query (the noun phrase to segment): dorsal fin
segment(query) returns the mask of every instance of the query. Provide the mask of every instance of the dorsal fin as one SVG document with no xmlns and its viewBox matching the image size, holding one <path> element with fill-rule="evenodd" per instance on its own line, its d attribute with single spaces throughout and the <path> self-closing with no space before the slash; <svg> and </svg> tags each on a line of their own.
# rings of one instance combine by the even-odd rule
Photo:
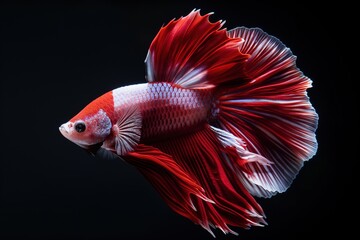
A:
<svg viewBox="0 0 360 240">
<path fill-rule="evenodd" d="M 222 29 L 223 21 L 218 21 L 212 24 L 209 20 L 210 13 L 203 16 L 200 15 L 199 10 L 193 10 L 190 14 L 177 20 L 170 21 L 166 26 L 162 27 L 150 46 L 145 62 L 147 71 L 147 80 L 150 82 L 168 82 L 173 83 L 185 88 L 205 88 L 211 86 L 216 86 L 222 83 L 241 78 L 243 75 L 241 70 L 246 60 L 250 56 L 240 53 L 238 45 L 242 42 L 241 38 L 232 38 L 227 35 L 226 29 Z"/>
</svg>

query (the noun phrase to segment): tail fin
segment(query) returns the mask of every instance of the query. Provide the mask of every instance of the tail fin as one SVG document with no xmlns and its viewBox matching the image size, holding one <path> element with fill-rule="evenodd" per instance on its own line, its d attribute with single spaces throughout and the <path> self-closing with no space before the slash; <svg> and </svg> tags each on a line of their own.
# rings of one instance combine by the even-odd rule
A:
<svg viewBox="0 0 360 240">
<path fill-rule="evenodd" d="M 268 159 L 273 164 L 267 165 L 255 163 L 249 165 L 251 174 L 244 173 L 243 183 L 254 196 L 270 197 L 278 192 L 284 192 L 290 185 L 303 165 L 303 162 L 309 159 L 317 152 L 317 142 L 315 136 L 317 125 L 318 117 L 307 96 L 306 90 L 311 86 L 311 80 L 303 75 L 301 71 L 297 68 L 295 62 L 296 58 L 289 49 L 277 39 L 258 29 L 249 29 L 241 26 L 228 32 L 229 37 L 241 38 L 245 40 L 240 46 L 240 52 L 251 55 L 244 67 L 244 73 L 249 81 L 245 84 L 223 90 L 218 100 L 218 119 L 222 128 L 245 141 L 248 151 L 258 154 Z"/>
</svg>

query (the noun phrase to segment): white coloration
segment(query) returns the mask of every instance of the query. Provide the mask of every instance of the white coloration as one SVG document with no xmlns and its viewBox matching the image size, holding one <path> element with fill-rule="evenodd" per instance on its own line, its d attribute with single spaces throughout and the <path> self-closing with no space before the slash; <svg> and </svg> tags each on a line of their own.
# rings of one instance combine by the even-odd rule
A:
<svg viewBox="0 0 360 240">
<path fill-rule="evenodd" d="M 200 226 L 204 228 L 206 230 L 211 234 L 213 238 L 216 238 L 215 234 L 213 233 L 209 225 L 207 225 L 200 223 Z"/>
<path fill-rule="evenodd" d="M 72 124 L 71 122 L 69 122 L 62 124 L 59 128 L 60 132 L 66 137 L 64 134 L 68 134 L 70 131 L 69 125 L 73 125 Z"/>
<path fill-rule="evenodd" d="M 88 125 L 94 125 L 97 127 L 93 127 L 93 135 L 97 137 L 104 138 L 110 134 L 111 127 L 112 125 L 110 120 L 105 111 L 102 110 L 104 109 L 100 109 L 97 113 L 89 117 L 84 118 L 84 122 Z M 95 123 L 92 122 L 97 122 Z"/>
<path fill-rule="evenodd" d="M 112 91 L 114 106 L 115 111 L 120 107 L 130 103 L 130 101 L 133 101 L 132 104 L 135 104 L 138 99 L 132 97 L 138 95 L 141 93 L 145 92 L 148 87 L 148 83 L 144 83 L 142 84 L 136 84 L 118 88 Z"/>
<path fill-rule="evenodd" d="M 173 81 L 185 88 L 194 88 L 201 87 L 205 85 L 206 87 L 206 83 L 205 79 L 207 71 L 203 68 L 193 68 L 191 69 L 179 79 L 175 79 L 177 80 Z"/>
<path fill-rule="evenodd" d="M 267 153 L 270 154 L 269 159 L 276 159 L 279 161 L 275 164 L 266 165 L 254 163 L 247 165 L 251 173 L 250 175 L 242 171 L 238 171 L 240 179 L 243 183 L 246 188 L 253 196 L 270 198 L 278 192 L 280 193 L 286 191 L 297 174 L 299 170 L 303 167 L 303 162 L 309 158 L 307 158 L 302 161 L 297 161 L 297 159 L 284 159 L 284 157 L 274 153 Z M 247 138 L 247 143 L 253 146 L 255 145 Z M 263 129 L 261 130 L 264 131 L 268 134 L 271 134 Z M 242 133 L 241 135 L 245 137 Z M 277 138 L 276 140 L 279 144 Z"/>
<path fill-rule="evenodd" d="M 196 68 L 191 68 L 187 73 L 183 74 L 180 78 L 176 79 L 170 79 L 168 80 L 179 85 L 183 87 L 184 88 L 189 88 L 196 89 L 213 87 L 213 85 L 208 83 L 206 80 L 206 76 L 207 72 L 205 67 L 200 67 Z M 148 82 L 152 82 L 155 81 L 155 75 L 153 69 L 153 53 L 149 50 L 145 59 L 146 69 L 147 73 L 146 77 Z"/>
<path fill-rule="evenodd" d="M 262 165 L 269 165 L 273 163 L 268 160 L 260 155 L 250 152 L 245 149 L 245 144 L 242 139 L 239 138 L 230 133 L 218 128 L 211 126 L 211 129 L 216 133 L 217 137 L 223 146 L 224 147 L 235 147 L 240 158 L 247 161 L 248 163 L 255 162 L 256 162 Z"/>
<path fill-rule="evenodd" d="M 211 130 L 215 132 L 218 138 L 224 147 L 231 146 L 235 146 L 240 149 L 243 150 L 245 150 L 244 145 L 245 147 L 245 142 L 244 142 L 239 138 L 230 133 L 218 128 L 211 126 Z"/>
<path fill-rule="evenodd" d="M 105 111 L 101 109 L 95 114 L 87 117 L 83 120 L 76 121 L 75 123 L 71 122 L 70 121 L 66 123 L 61 125 L 59 129 L 63 136 L 83 148 L 87 146 L 99 143 L 105 140 L 105 139 L 110 133 L 112 125 L 110 120 Z M 87 131 L 82 134 L 89 136 L 82 139 L 74 138 L 73 134 L 76 130 L 74 128 L 75 124 L 80 121 L 83 121 L 87 126 Z M 90 133 L 88 132 L 90 128 Z"/>
<path fill-rule="evenodd" d="M 189 201 L 192 209 L 196 212 L 197 210 L 190 197 Z"/>
<path fill-rule="evenodd" d="M 239 178 L 250 193 L 255 196 L 264 197 L 269 197 L 273 196 L 277 192 L 282 192 L 284 188 L 280 177 L 277 175 L 279 171 L 276 171 L 277 166 L 267 159 L 260 155 L 249 151 L 245 149 L 245 143 L 239 138 L 230 133 L 218 128 L 212 127 L 211 128 L 216 134 L 219 140 L 224 147 L 235 147 L 240 158 L 247 161 L 247 168 L 250 170 L 251 174 L 242 171 L 240 167 L 237 167 L 231 164 L 227 156 L 224 157 L 232 168 L 238 173 Z M 259 167 L 261 167 L 261 171 L 259 171 Z"/>
<path fill-rule="evenodd" d="M 303 146 L 304 149 L 308 149 L 308 151 L 306 155 L 306 158 L 302 157 L 301 158 L 302 161 L 306 161 L 310 159 L 316 154 L 318 145 L 316 140 L 315 133 L 314 135 L 312 131 L 309 131 L 309 126 L 305 123 L 298 123 L 290 121 L 284 118 L 278 116 L 274 114 L 262 112 L 254 110 L 252 110 L 253 113 L 257 113 L 260 117 L 262 115 L 267 117 L 269 118 L 273 118 L 282 121 L 287 124 L 291 125 L 294 127 L 301 129 L 302 133 L 303 135 L 304 133 L 304 139 L 306 139 L 310 142 L 314 142 L 314 145 L 309 145 Z M 284 145 L 277 138 L 273 136 L 270 132 L 259 126 L 257 127 L 260 129 L 265 133 L 274 141 L 281 145 Z M 296 106 L 295 102 L 302 104 L 303 104 L 302 101 L 298 101 L 294 100 L 295 101 L 290 101 L 292 106 Z M 311 110 L 308 112 L 311 113 Z M 304 143 L 301 144 L 305 144 L 305 141 Z M 301 105 L 298 106 L 301 107 Z M 285 102 L 287 101 L 282 101 Z"/>
<path fill-rule="evenodd" d="M 145 61 L 147 72 L 147 81 L 149 82 L 153 82 L 154 80 L 153 64 L 151 63 L 153 62 L 152 55 L 150 51 L 151 50 L 149 50 L 145 59 Z"/>
<path fill-rule="evenodd" d="M 276 194 L 278 192 L 274 191 L 270 191 L 266 190 L 260 185 L 258 185 L 248 180 L 248 175 L 239 169 L 235 169 L 236 173 L 237 173 L 240 180 L 243 184 L 246 189 L 248 190 L 251 195 L 258 197 L 262 197 L 269 198 Z M 223 154 L 222 156 L 230 166 L 232 166 L 231 162 L 226 154 Z M 256 215 L 256 212 L 250 212 L 247 214 L 252 213 L 249 215 Z M 248 167 L 250 166 L 249 164 Z M 259 225 L 262 226 L 264 225 Z"/>
<path fill-rule="evenodd" d="M 243 172 L 239 172 L 239 177 L 244 186 L 249 192 L 252 196 L 267 198 L 269 198 L 273 196 L 278 192 L 275 191 L 271 191 L 265 190 L 262 186 L 255 184 L 247 179 L 247 177 Z"/>
<path fill-rule="evenodd" d="M 133 148 L 139 143 L 141 135 L 142 118 L 139 109 L 135 107 L 128 107 L 123 110 L 119 116 L 117 123 L 113 128 L 113 131 L 117 134 L 115 138 L 115 150 L 118 155 L 122 156 L 131 151 L 135 149 Z"/>
<path fill-rule="evenodd" d="M 255 196 L 266 197 L 270 197 L 278 192 L 284 192 L 288 187 L 291 184 L 292 180 L 296 175 L 290 179 L 283 175 L 289 175 L 289 171 L 282 166 L 275 165 L 267 166 L 261 166 L 261 168 L 253 165 L 249 165 L 250 171 L 253 173 L 250 175 L 243 173 L 246 178 L 249 182 L 243 181 L 245 187 L 247 187 L 250 193 Z M 292 166 L 296 164 L 292 163 L 288 163 L 288 169 L 300 169 L 304 163 L 301 162 L 299 166 Z M 254 184 L 262 188 L 254 188 Z M 282 179 L 284 179 L 290 182 L 289 184 Z M 285 169 L 285 173 L 283 173 L 281 169 Z M 278 156 L 279 159 L 282 156 Z"/>
</svg>

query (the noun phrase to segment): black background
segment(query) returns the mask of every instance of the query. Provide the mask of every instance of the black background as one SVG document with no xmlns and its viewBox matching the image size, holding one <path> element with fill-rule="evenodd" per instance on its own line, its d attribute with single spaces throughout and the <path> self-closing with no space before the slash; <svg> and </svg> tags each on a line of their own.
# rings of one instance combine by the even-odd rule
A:
<svg viewBox="0 0 360 240">
<path fill-rule="evenodd" d="M 196 239 L 213 239 L 205 230 L 170 210 L 151 186 L 133 167 L 120 161 L 102 160 L 90 156 L 77 146 L 61 136 L 58 130 L 59 125 L 67 121 L 90 101 L 109 90 L 125 85 L 144 82 L 144 61 L 149 45 L 161 26 L 174 18 L 187 15 L 193 8 L 200 8 L 202 13 L 213 12 L 212 20 L 226 19 L 225 27 L 229 29 L 239 26 L 259 27 L 282 40 L 298 56 L 297 65 L 313 82 L 314 87 L 308 90 L 310 98 L 320 117 L 317 133 L 319 148 L 316 156 L 305 165 L 289 190 L 270 199 L 258 199 L 265 211 L 269 225 L 263 228 L 254 227 L 250 230 L 235 229 L 240 236 L 223 235 L 218 229 L 214 231 L 218 239 L 301 239 L 310 237 L 314 234 L 348 234 L 354 230 L 355 222 L 349 218 L 356 216 L 356 190 L 354 181 L 356 153 L 359 145 L 359 107 L 355 104 L 354 77 L 348 68 L 354 48 L 350 23 L 352 6 L 327 4 L 316 7 L 303 1 L 287 4 L 265 1 L 236 1 L 232 2 L 216 1 L 179 1 L 117 4 L 90 2 L 84 3 L 12 3 L 0 5 L 1 27 L 0 39 L 1 43 L 1 108 L 0 235 L 1 239 Z"/>
</svg>

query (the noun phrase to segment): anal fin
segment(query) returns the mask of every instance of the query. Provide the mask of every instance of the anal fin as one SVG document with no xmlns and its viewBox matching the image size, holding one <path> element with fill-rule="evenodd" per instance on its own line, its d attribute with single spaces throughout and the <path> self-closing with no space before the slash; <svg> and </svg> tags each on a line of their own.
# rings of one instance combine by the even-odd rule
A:
<svg viewBox="0 0 360 240">
<path fill-rule="evenodd" d="M 140 172 L 151 182 L 154 187 L 160 194 L 164 200 L 174 211 L 183 216 L 190 218 L 191 220 L 195 220 L 196 209 L 193 203 L 194 199 L 199 199 L 196 201 L 205 201 L 210 204 L 214 203 L 206 196 L 205 197 L 204 189 L 199 185 L 197 181 L 190 176 L 171 156 L 154 147 L 142 144 L 138 144 L 135 149 L 127 154 L 124 159 L 131 164 L 137 167 Z"/>
<path fill-rule="evenodd" d="M 193 212 L 191 216 L 186 216 L 196 223 L 200 225 L 211 233 L 211 227 L 218 228 L 225 233 L 237 234 L 229 226 L 248 228 L 252 226 L 262 226 L 266 223 L 264 219 L 264 214 L 260 206 L 246 189 L 239 177 L 238 172 L 229 165 L 227 161 L 234 161 L 226 148 L 218 138 L 218 136 L 209 125 L 205 125 L 203 129 L 191 134 L 161 142 L 155 143 L 154 146 L 172 157 L 178 166 L 182 169 L 202 187 L 205 191 L 206 196 L 215 202 L 215 204 L 205 201 L 200 198 L 192 198 L 192 202 L 197 211 Z M 182 204 L 180 200 L 176 200 L 178 204 Z"/>
</svg>

